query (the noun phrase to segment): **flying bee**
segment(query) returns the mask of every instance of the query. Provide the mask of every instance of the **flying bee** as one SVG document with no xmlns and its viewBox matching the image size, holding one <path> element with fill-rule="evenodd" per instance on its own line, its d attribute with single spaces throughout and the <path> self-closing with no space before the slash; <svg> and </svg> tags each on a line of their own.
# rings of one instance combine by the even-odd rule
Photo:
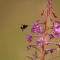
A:
<svg viewBox="0 0 60 60">
<path fill-rule="evenodd" d="M 22 26 L 20 28 L 22 31 L 28 27 L 28 25 L 22 24 Z"/>
</svg>

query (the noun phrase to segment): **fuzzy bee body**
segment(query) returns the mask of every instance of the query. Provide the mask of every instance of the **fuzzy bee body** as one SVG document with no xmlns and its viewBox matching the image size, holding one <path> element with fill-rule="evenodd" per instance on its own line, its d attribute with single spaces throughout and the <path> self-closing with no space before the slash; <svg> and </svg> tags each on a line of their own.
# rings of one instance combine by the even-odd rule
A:
<svg viewBox="0 0 60 60">
<path fill-rule="evenodd" d="M 22 31 L 28 27 L 28 25 L 24 25 L 26 24 L 22 25 L 23 26 L 19 28 L 22 30 Z"/>
</svg>

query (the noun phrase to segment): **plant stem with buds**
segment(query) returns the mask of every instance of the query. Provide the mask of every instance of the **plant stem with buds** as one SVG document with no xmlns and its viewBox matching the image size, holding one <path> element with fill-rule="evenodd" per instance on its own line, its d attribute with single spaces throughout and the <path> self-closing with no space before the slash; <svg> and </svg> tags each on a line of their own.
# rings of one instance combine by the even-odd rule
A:
<svg viewBox="0 0 60 60">
<path fill-rule="evenodd" d="M 48 11 L 47 9 L 47 14 L 45 26 L 44 33 L 44 39 L 42 43 L 42 53 L 41 60 L 44 60 L 44 45 L 45 47 L 44 43 L 45 43 L 46 31 L 48 19 Z"/>
</svg>

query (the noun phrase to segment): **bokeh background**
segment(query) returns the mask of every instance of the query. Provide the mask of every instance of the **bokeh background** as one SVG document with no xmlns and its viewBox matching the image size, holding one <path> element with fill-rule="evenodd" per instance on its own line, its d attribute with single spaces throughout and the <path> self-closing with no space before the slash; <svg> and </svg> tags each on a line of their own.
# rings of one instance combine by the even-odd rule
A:
<svg viewBox="0 0 60 60">
<path fill-rule="evenodd" d="M 44 7 L 46 4 L 47 0 L 14 0 L 16 1 L 12 0 L 0 0 L 0 60 L 28 60 L 30 59 L 26 58 L 26 55 L 30 55 L 28 54 L 33 53 L 34 50 L 33 49 L 30 51 L 26 51 L 26 47 L 28 44 L 28 43 L 25 38 L 26 33 L 27 34 L 31 34 L 30 30 L 31 26 L 32 23 L 36 21 L 35 20 L 39 18 L 41 13 L 44 8 Z M 53 3 L 54 10 L 58 17 L 57 19 L 59 20 L 60 18 L 60 6 L 59 8 L 60 4 L 60 0 L 54 0 L 52 1 Z M 26 24 L 30 26 L 22 32 L 20 28 L 21 24 Z M 46 59 L 47 60 L 50 56 L 51 58 L 51 54 L 47 56 Z M 60 51 L 56 52 L 55 53 L 56 56 L 58 52 L 60 55 Z M 56 59 L 60 60 L 60 58 L 57 58 L 52 60 L 58 60 Z M 57 41 L 56 39 L 55 41 Z M 50 45 L 49 47 L 51 47 Z"/>
</svg>

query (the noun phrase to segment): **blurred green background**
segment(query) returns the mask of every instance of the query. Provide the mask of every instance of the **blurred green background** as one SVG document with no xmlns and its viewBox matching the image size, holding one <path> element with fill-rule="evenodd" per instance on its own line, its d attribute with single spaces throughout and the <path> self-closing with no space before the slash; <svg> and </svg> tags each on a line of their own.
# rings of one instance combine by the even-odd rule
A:
<svg viewBox="0 0 60 60">
<path fill-rule="evenodd" d="M 41 13 L 44 8 L 45 4 L 46 6 L 47 0 L 14 0 L 16 1 L 12 0 L 0 0 L 0 60 L 28 60 L 30 59 L 26 58 L 26 55 L 30 55 L 28 54 L 33 53 L 33 50 L 29 51 L 26 51 L 26 47 L 28 44 L 28 43 L 25 38 L 26 33 L 27 34 L 32 34 L 30 32 L 31 24 L 34 22 L 35 22 L 35 20 L 39 18 Z M 58 17 L 57 19 L 59 20 L 60 18 L 60 6 L 59 8 L 60 4 L 60 0 L 54 0 L 52 1 L 53 3 L 54 10 Z M 30 25 L 29 27 L 22 32 L 20 28 L 21 24 L 26 24 Z M 48 55 L 46 58 L 46 60 L 47 60 L 47 58 L 51 57 L 51 55 Z M 59 53 L 60 55 L 60 51 L 56 52 L 55 54 Z M 54 59 L 52 60 L 58 60 L 56 59 L 60 60 L 59 58 Z M 49 47 L 51 47 L 50 45 Z"/>
</svg>

